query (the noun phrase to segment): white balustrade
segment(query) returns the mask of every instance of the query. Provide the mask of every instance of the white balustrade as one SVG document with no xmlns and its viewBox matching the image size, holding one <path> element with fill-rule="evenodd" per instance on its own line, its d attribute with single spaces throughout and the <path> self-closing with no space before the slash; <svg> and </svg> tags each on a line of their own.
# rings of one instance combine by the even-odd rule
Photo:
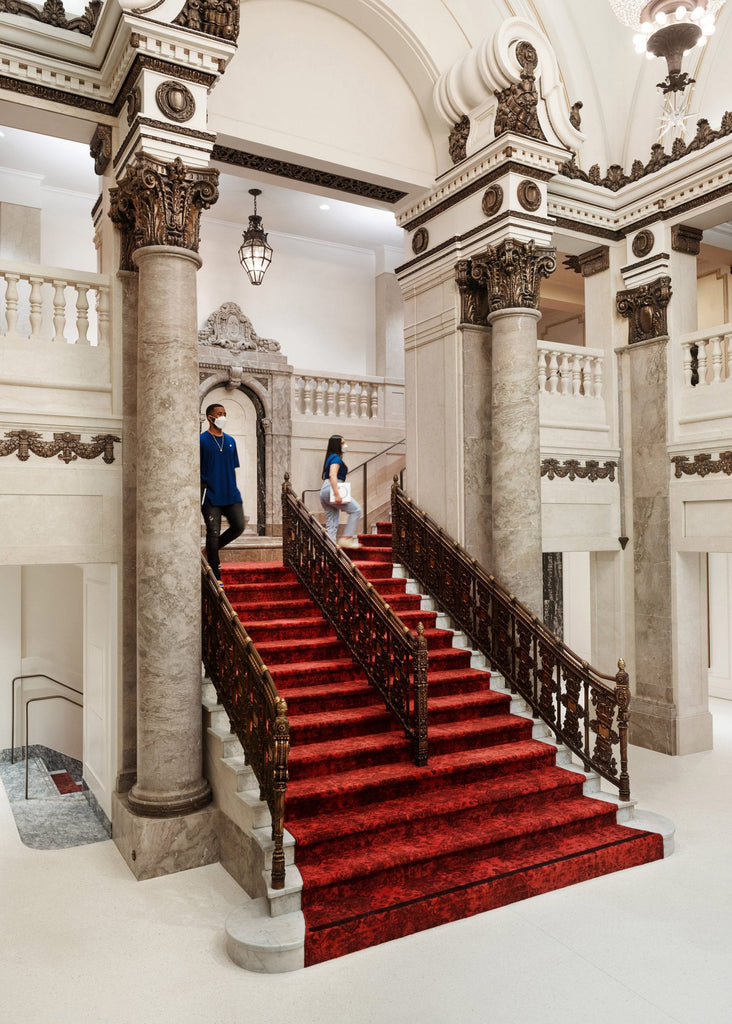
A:
<svg viewBox="0 0 732 1024">
<path fill-rule="evenodd" d="M 732 324 L 727 323 L 705 331 L 698 331 L 683 336 L 681 340 L 681 370 L 684 389 L 714 387 L 732 379 Z"/>
<path fill-rule="evenodd" d="M 321 377 L 296 370 L 293 376 L 293 414 L 298 415 L 346 419 L 362 419 L 377 420 L 384 415 L 384 378 Z"/>
<path fill-rule="evenodd" d="M 31 344 L 45 341 L 60 344 L 96 345 L 109 346 L 110 282 L 107 276 L 60 268 L 39 266 L 18 261 L 0 260 L 0 335 L 12 341 L 26 340 Z M 89 296 L 90 291 L 95 299 L 90 308 Z"/>
<path fill-rule="evenodd" d="M 572 400 L 599 399 L 603 397 L 604 354 L 602 349 L 587 348 L 544 341 L 538 341 L 538 385 L 540 393 L 556 395 Z"/>
</svg>

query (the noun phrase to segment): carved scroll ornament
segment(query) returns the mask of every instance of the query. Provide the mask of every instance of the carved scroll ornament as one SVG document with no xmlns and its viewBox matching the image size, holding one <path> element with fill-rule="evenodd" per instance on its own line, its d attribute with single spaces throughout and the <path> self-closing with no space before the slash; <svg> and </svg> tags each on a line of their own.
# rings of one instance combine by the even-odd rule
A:
<svg viewBox="0 0 732 1024">
<path fill-rule="evenodd" d="M 54 27 L 78 32 L 85 35 L 92 36 L 102 9 L 102 0 L 90 0 L 82 16 L 68 19 L 62 0 L 47 0 L 41 8 L 21 0 L 0 0 L 0 13 L 6 13 L 26 17 Z"/>
<path fill-rule="evenodd" d="M 90 143 L 90 155 L 94 161 L 95 173 L 98 175 L 103 175 L 106 168 L 109 164 L 112 153 L 112 130 L 110 126 L 99 124 L 96 128 Z"/>
<path fill-rule="evenodd" d="M 464 115 L 453 127 L 450 133 L 448 143 L 450 156 L 453 164 L 456 164 L 466 158 L 466 148 L 470 130 L 470 121 L 467 115 Z"/>
<path fill-rule="evenodd" d="M 281 346 L 277 341 L 260 338 L 254 330 L 251 321 L 234 301 L 223 304 L 209 316 L 204 327 L 199 333 L 199 345 L 225 348 L 233 353 L 245 351 L 280 352 Z"/>
<path fill-rule="evenodd" d="M 49 458 L 57 455 L 60 460 L 67 464 L 79 458 L 90 460 L 102 456 L 103 461 L 108 464 L 114 462 L 114 442 L 121 442 L 121 437 L 111 434 L 93 436 L 90 442 L 82 443 L 80 434 L 65 432 L 54 433 L 52 441 L 43 441 L 40 433 L 23 429 L 7 432 L 4 439 L 0 440 L 0 457 L 16 453 L 19 460 L 28 462 L 31 453 L 44 458 Z"/>
<path fill-rule="evenodd" d="M 660 277 L 655 281 L 637 288 L 619 292 L 616 301 L 618 313 L 629 320 L 629 345 L 667 335 L 667 307 L 672 294 L 670 277 Z"/>
<path fill-rule="evenodd" d="M 175 18 L 173 23 L 181 26 L 199 31 L 232 42 L 236 42 L 239 32 L 239 0 L 187 0 L 180 14 Z"/>
<path fill-rule="evenodd" d="M 505 89 L 495 93 L 498 103 L 494 127 L 494 133 L 496 137 L 505 132 L 512 132 L 546 142 L 546 138 L 540 126 L 537 113 L 538 99 L 534 73 L 538 63 L 537 52 L 533 45 L 526 41 L 520 41 L 516 47 L 516 57 L 522 69 L 520 83 L 513 83 Z"/>
<path fill-rule="evenodd" d="M 167 245 L 198 251 L 199 243 L 200 213 L 215 203 L 218 198 L 218 171 L 213 169 L 193 169 L 186 167 L 179 157 L 167 165 L 144 155 L 128 172 L 117 188 L 110 191 L 110 217 L 123 233 L 122 269 L 133 269 L 131 255 L 137 248 L 154 245 Z"/>
</svg>

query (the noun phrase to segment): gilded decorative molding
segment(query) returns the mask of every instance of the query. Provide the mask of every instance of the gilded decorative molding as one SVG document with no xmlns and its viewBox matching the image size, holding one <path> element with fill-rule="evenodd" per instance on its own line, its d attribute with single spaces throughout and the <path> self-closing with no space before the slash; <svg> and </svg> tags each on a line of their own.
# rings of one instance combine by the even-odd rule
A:
<svg viewBox="0 0 732 1024">
<path fill-rule="evenodd" d="M 78 32 L 85 35 L 92 36 L 102 9 L 102 0 L 90 0 L 82 16 L 68 19 L 62 0 L 46 0 L 41 9 L 23 0 L 0 0 L 0 12 L 29 18 L 54 27 Z"/>
<path fill-rule="evenodd" d="M 112 152 L 112 130 L 110 126 L 98 124 L 90 142 L 90 155 L 94 162 L 95 173 L 98 175 L 103 175 L 110 161 Z"/>
<path fill-rule="evenodd" d="M 522 69 L 520 83 L 512 83 L 508 88 L 495 92 L 498 103 L 493 134 L 497 137 L 504 132 L 512 132 L 542 141 L 547 140 L 539 124 L 537 109 L 538 99 L 534 73 L 538 63 L 538 57 L 534 46 L 525 40 L 516 44 L 516 57 Z"/>
<path fill-rule="evenodd" d="M 89 442 L 81 443 L 81 435 L 68 432 L 53 433 L 53 441 L 44 441 L 40 433 L 23 429 L 6 432 L 5 439 L 0 439 L 0 456 L 7 456 L 16 453 L 19 460 L 28 461 L 31 453 L 44 458 L 56 456 L 66 464 L 79 459 L 91 460 L 101 456 L 105 463 L 110 464 L 115 461 L 114 442 L 121 442 L 121 437 L 112 434 L 94 435 Z"/>
<path fill-rule="evenodd" d="M 218 198 L 218 170 L 187 168 L 178 156 L 172 163 L 166 164 L 142 155 L 116 189 L 110 190 L 110 217 L 125 235 L 129 236 L 123 246 L 123 258 L 131 264 L 121 263 L 120 269 L 132 269 L 131 255 L 134 250 L 145 246 L 162 245 L 179 247 L 197 252 L 199 247 L 200 213 L 215 203 Z"/>
<path fill-rule="evenodd" d="M 453 164 L 457 164 L 466 158 L 466 150 L 467 142 L 470 132 L 470 121 L 468 115 L 464 115 L 453 127 L 450 133 L 448 143 L 450 156 Z"/>
<path fill-rule="evenodd" d="M 672 226 L 671 233 L 672 250 L 690 255 L 697 256 L 700 254 L 700 247 L 703 237 L 703 231 L 692 227 L 681 224 Z"/>
<path fill-rule="evenodd" d="M 155 95 L 157 106 L 164 115 L 171 120 L 182 123 L 189 120 L 194 116 L 196 108 L 194 97 L 188 88 L 180 82 L 168 79 L 157 87 Z"/>
<path fill-rule="evenodd" d="M 651 148 L 651 157 L 645 165 L 640 159 L 633 162 L 630 173 L 626 174 L 622 166 L 615 164 L 609 166 L 604 177 L 601 176 L 599 165 L 595 164 L 586 173 L 577 166 L 575 155 L 560 167 L 559 173 L 570 178 L 581 180 L 616 191 L 635 181 L 664 167 L 669 163 L 682 158 L 688 154 L 702 149 L 718 139 L 732 134 L 732 112 L 726 111 L 722 117 L 720 129 L 715 131 L 711 128 L 707 119 L 702 117 L 697 123 L 697 132 L 687 145 L 682 138 L 675 138 L 670 155 L 666 153 L 662 144 L 656 142 Z"/>
<path fill-rule="evenodd" d="M 618 313 L 629 320 L 629 345 L 667 335 L 667 307 L 672 294 L 670 277 L 663 276 L 648 284 L 617 293 L 616 302 Z"/>
<path fill-rule="evenodd" d="M 589 277 L 609 269 L 609 248 L 605 246 L 600 246 L 579 255 L 570 255 L 563 262 L 563 266 L 585 277 Z"/>
<path fill-rule="evenodd" d="M 636 234 L 632 242 L 631 247 L 633 254 L 638 258 L 646 256 L 652 251 L 655 241 L 655 237 L 652 231 L 648 229 L 643 229 Z"/>
<path fill-rule="evenodd" d="M 556 251 L 549 248 L 537 248 L 533 240 L 525 244 L 509 238 L 495 247 L 489 247 L 486 252 L 469 260 L 459 262 L 457 266 L 457 280 L 462 302 L 462 322 L 485 324 L 490 313 L 509 308 L 538 308 L 541 278 L 549 276 L 556 269 Z"/>
<path fill-rule="evenodd" d="M 415 232 L 412 238 L 411 244 L 413 252 L 418 255 L 425 251 L 428 247 L 429 243 L 429 234 L 426 228 L 420 227 Z"/>
<path fill-rule="evenodd" d="M 592 482 L 603 479 L 607 479 L 611 482 L 615 482 L 615 471 L 618 463 L 614 461 L 607 461 L 602 464 L 595 460 L 585 460 L 584 467 L 578 459 L 569 459 L 562 462 L 556 459 L 549 458 L 541 461 L 541 477 L 545 476 L 550 480 L 557 478 L 567 478 L 571 481 L 578 479 L 586 479 Z"/>
<path fill-rule="evenodd" d="M 204 327 L 198 334 L 199 345 L 224 348 L 234 353 L 245 351 L 278 352 L 282 349 L 277 341 L 260 338 L 255 332 L 251 321 L 235 302 L 226 302 L 209 316 Z"/>
<path fill-rule="evenodd" d="M 705 453 L 694 455 L 692 463 L 687 456 L 675 456 L 670 459 L 675 466 L 675 476 L 678 480 L 683 475 L 697 475 L 703 478 L 711 474 L 723 473 L 728 476 L 732 475 L 732 451 L 724 451 L 719 453 L 718 461 L 714 461 L 711 454 Z"/>
<path fill-rule="evenodd" d="M 356 179 L 246 152 L 241 150 L 215 145 L 211 154 L 211 159 L 217 161 L 303 182 L 325 188 L 346 192 L 367 198 L 393 204 L 404 198 L 408 193 Z"/>
<path fill-rule="evenodd" d="M 126 97 L 125 101 L 127 106 L 126 120 L 128 125 L 132 125 L 134 121 L 141 109 L 142 99 L 142 94 L 139 86 L 131 90 Z"/>
<path fill-rule="evenodd" d="M 490 218 L 500 210 L 503 203 L 504 194 L 501 185 L 495 184 L 487 188 L 482 198 L 481 205 L 482 211 L 486 217 Z"/>
<path fill-rule="evenodd" d="M 517 197 L 520 204 L 524 209 L 530 212 L 536 211 L 541 205 L 542 197 L 540 188 L 535 182 L 529 179 L 526 179 L 519 183 L 517 190 Z"/>
<path fill-rule="evenodd" d="M 237 40 L 239 32 L 239 0 L 188 0 L 181 12 L 174 20 L 173 24 L 178 25 L 233 42 Z"/>
</svg>

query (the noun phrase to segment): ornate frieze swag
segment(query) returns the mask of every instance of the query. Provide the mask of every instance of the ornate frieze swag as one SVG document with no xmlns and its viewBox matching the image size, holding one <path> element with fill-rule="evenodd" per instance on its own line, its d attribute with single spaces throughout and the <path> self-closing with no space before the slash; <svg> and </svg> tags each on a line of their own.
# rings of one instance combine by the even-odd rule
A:
<svg viewBox="0 0 732 1024">
<path fill-rule="evenodd" d="M 81 434 L 66 431 L 53 433 L 53 440 L 43 440 L 41 433 L 25 429 L 17 429 L 6 432 L 0 442 L 0 457 L 16 454 L 20 461 L 28 461 L 31 453 L 43 458 L 50 458 L 56 456 L 67 465 L 79 458 L 91 460 L 101 456 L 106 465 L 115 461 L 114 442 L 121 442 L 120 436 L 113 434 L 100 434 L 92 436 L 89 442 L 81 442 Z"/>
<path fill-rule="evenodd" d="M 615 483 L 616 477 L 617 461 L 611 460 L 603 461 L 602 466 L 598 460 L 586 459 L 583 466 L 580 459 L 566 459 L 562 461 L 555 458 L 544 458 L 541 463 L 541 476 L 551 480 L 555 479 L 586 480 L 593 482 L 604 479 Z"/>
<path fill-rule="evenodd" d="M 693 461 L 687 456 L 681 455 L 673 456 L 670 461 L 674 466 L 674 477 L 679 480 L 683 475 L 704 477 L 721 473 L 727 476 L 732 475 L 732 451 L 726 450 L 718 453 L 717 459 L 714 458 L 712 453 L 701 453 L 693 455 Z"/>
</svg>

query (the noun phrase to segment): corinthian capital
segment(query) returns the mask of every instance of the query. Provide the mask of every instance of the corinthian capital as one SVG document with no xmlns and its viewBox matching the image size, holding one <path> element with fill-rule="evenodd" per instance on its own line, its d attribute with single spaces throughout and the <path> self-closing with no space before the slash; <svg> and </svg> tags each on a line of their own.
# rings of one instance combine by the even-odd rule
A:
<svg viewBox="0 0 732 1024">
<path fill-rule="evenodd" d="M 538 308 L 541 279 L 549 276 L 556 269 L 556 250 L 549 248 L 538 248 L 533 241 L 522 243 L 509 238 L 495 247 L 489 247 L 485 253 L 473 258 L 470 262 L 470 276 L 484 295 L 484 306 L 489 313 L 508 308 Z"/>
<path fill-rule="evenodd" d="M 137 248 L 156 245 L 166 245 L 198 251 L 199 241 L 200 213 L 215 203 L 218 198 L 218 171 L 211 169 L 187 168 L 179 157 L 167 164 L 142 155 L 116 188 L 110 191 L 110 217 L 123 233 L 124 242 L 121 263 L 122 269 L 132 269 L 131 255 Z"/>
</svg>

